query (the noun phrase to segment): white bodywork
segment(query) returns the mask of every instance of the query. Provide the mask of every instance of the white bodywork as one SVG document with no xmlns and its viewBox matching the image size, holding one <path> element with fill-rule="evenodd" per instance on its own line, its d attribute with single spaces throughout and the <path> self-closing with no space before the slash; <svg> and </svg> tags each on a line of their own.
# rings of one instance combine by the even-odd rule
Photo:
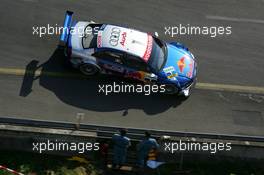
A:
<svg viewBox="0 0 264 175">
<path fill-rule="evenodd" d="M 91 62 L 96 62 L 96 58 L 92 56 L 91 56 L 94 52 L 94 48 L 84 49 L 83 48 L 82 43 L 82 39 L 85 33 L 85 27 L 91 23 L 93 23 L 94 22 L 89 22 L 79 21 L 75 26 L 72 31 L 71 34 L 71 39 L 72 53 L 72 57 L 82 58 L 82 60 L 76 59 L 71 59 L 71 63 L 72 62 L 74 66 L 78 66 L 81 62 L 88 62 L 93 61 Z"/>
<path fill-rule="evenodd" d="M 133 54 L 140 57 L 144 60 L 147 61 L 149 58 L 152 50 L 152 46 L 153 40 L 152 36 L 146 33 L 142 32 L 132 29 L 122 27 L 113 25 L 104 25 L 106 26 L 102 30 L 98 30 L 97 35 L 97 47 L 100 48 L 102 47 L 115 49 Z M 82 38 L 85 34 L 85 27 L 91 23 L 93 23 L 94 22 L 89 22 L 79 21 L 75 26 L 71 32 L 71 44 L 73 52 L 81 52 L 84 50 L 90 50 L 89 53 L 93 54 L 93 48 L 92 50 L 88 49 L 83 49 L 82 42 Z"/>
<path fill-rule="evenodd" d="M 84 33 L 85 27 L 90 23 L 88 22 L 81 21 L 77 23 L 73 29 L 71 33 L 71 44 L 73 49 L 78 50 L 83 50 L 82 43 L 82 38 L 84 35 Z"/>
<path fill-rule="evenodd" d="M 97 48 L 109 48 L 118 50 L 133 54 L 141 58 L 147 62 L 150 56 L 152 50 L 152 46 L 153 40 L 152 36 L 146 33 L 131 29 L 113 25 L 104 25 L 100 30 L 99 27 L 95 34 L 90 34 L 96 37 L 96 42 Z M 74 27 L 71 31 L 71 38 L 72 58 L 82 58 L 80 59 L 71 59 L 72 64 L 78 66 L 82 62 L 89 62 L 91 61 L 95 63 L 97 59 L 91 55 L 95 52 L 95 48 L 83 48 L 82 38 L 87 35 L 86 26 L 93 22 L 78 21 Z"/>
<path fill-rule="evenodd" d="M 153 39 L 152 36 L 142 32 L 132 29 L 117 26 L 111 25 L 106 25 L 104 29 L 98 32 L 97 41 L 97 46 L 98 48 L 103 47 L 111 48 L 115 49 L 134 54 L 142 58 L 146 61 L 149 59 L 151 52 Z"/>
</svg>

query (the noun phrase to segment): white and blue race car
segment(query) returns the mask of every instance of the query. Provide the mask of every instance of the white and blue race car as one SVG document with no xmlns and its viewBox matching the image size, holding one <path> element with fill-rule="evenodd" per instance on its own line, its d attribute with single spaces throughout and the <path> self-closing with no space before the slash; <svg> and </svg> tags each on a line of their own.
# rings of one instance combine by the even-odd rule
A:
<svg viewBox="0 0 264 175">
<path fill-rule="evenodd" d="M 166 92 L 174 94 L 180 94 L 189 97 L 191 88 L 194 87 L 196 81 L 197 63 L 192 53 L 184 46 L 177 42 L 167 43 L 159 39 L 157 35 L 153 35 L 129 28 L 108 24 L 103 24 L 85 21 L 73 21 L 72 18 L 73 12 L 67 11 L 65 16 L 63 30 L 60 37 L 60 43 L 59 45 L 63 47 L 66 55 L 73 67 L 78 69 L 84 74 L 88 76 L 93 76 L 101 73 L 114 75 L 118 75 L 123 77 L 135 79 L 147 83 L 164 84 L 166 88 Z"/>
</svg>

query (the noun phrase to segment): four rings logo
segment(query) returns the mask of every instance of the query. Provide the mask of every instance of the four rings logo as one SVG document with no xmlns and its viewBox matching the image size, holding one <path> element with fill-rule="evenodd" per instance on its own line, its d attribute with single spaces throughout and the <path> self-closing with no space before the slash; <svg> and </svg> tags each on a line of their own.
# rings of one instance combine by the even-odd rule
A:
<svg viewBox="0 0 264 175">
<path fill-rule="evenodd" d="M 113 27 L 111 33 L 109 42 L 111 44 L 109 45 L 116 46 L 118 45 L 118 42 L 121 30 L 119 28 L 115 27 Z"/>
</svg>

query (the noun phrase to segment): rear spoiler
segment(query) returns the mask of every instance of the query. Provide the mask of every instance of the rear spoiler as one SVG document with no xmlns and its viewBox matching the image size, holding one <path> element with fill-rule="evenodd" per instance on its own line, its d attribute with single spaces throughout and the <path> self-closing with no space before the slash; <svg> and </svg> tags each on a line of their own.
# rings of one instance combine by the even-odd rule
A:
<svg viewBox="0 0 264 175">
<path fill-rule="evenodd" d="M 59 46 L 63 46 L 62 47 L 66 46 L 67 40 L 68 42 L 68 37 L 70 32 L 71 24 L 73 12 L 70 11 L 66 11 L 65 17 L 64 20 L 63 28 L 62 32 L 60 36 Z"/>
</svg>

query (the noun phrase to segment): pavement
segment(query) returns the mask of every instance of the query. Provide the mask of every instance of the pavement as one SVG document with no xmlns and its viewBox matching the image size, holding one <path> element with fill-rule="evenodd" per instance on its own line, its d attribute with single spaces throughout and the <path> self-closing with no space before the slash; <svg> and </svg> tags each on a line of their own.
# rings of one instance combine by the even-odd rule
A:
<svg viewBox="0 0 264 175">
<path fill-rule="evenodd" d="M 179 131 L 226 134 L 234 134 L 256 136 L 264 136 L 264 78 L 264 62 L 263 58 L 264 38 L 264 0 L 248 0 L 218 0 L 214 1 L 204 0 L 198 0 L 135 1 L 101 0 L 97 1 L 49 0 L 1 0 L 0 23 L 0 116 L 21 119 L 30 119 L 50 121 L 76 122 L 78 114 L 83 113 L 82 123 L 99 125 Z M 98 93 L 98 84 L 112 81 L 108 78 L 85 78 L 76 71 L 64 66 L 62 55 L 57 49 L 59 35 L 47 35 L 40 37 L 32 33 L 34 27 L 62 25 L 66 9 L 73 11 L 75 19 L 122 25 L 138 29 L 147 32 L 158 32 L 160 38 L 168 42 L 176 40 L 187 45 L 197 58 L 199 67 L 197 87 L 191 97 L 185 101 L 174 96 L 160 95 L 156 94 L 148 96 L 140 94 L 112 94 L 107 96 Z M 197 35 L 178 35 L 173 38 L 165 33 L 164 27 L 176 26 L 180 24 L 198 26 L 232 26 L 232 34 L 224 35 L 213 38 L 209 36 Z"/>
</svg>

